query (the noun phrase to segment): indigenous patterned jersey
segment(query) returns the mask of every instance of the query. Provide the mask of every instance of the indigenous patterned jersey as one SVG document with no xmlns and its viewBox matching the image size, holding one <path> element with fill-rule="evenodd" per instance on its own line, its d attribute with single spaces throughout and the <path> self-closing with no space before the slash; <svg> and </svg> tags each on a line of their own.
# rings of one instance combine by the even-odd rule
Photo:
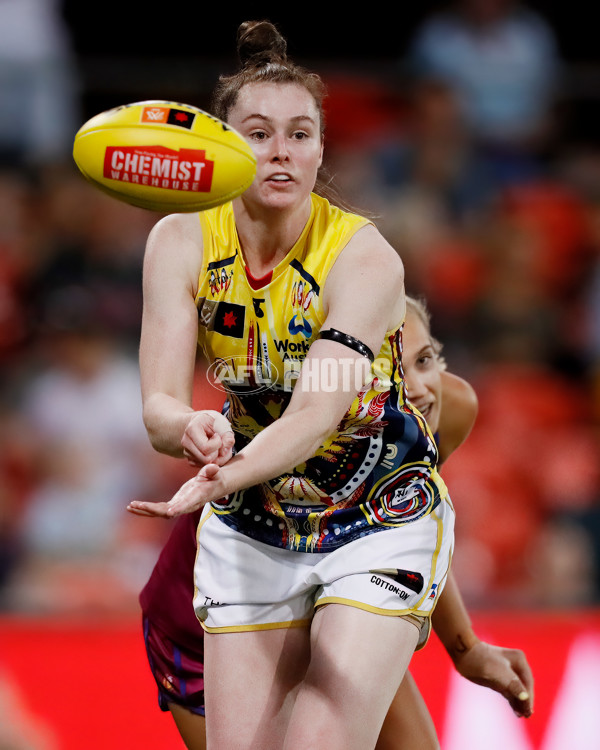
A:
<svg viewBox="0 0 600 750">
<path fill-rule="evenodd" d="M 235 493 L 212 506 L 221 520 L 245 534 L 268 544 L 305 552 L 326 552 L 370 532 L 412 521 L 430 512 L 447 491 L 437 472 L 437 447 L 423 417 L 406 401 L 401 364 L 401 329 L 389 331 L 367 378 L 338 427 L 313 457 L 279 478 Z M 311 216 L 295 245 L 267 277 L 256 281 L 246 270 L 237 235 L 231 203 L 200 213 L 204 244 L 204 260 L 196 299 L 199 317 L 199 342 L 211 364 L 208 372 L 222 383 L 228 394 L 228 417 L 235 431 L 237 451 L 282 414 L 290 399 L 300 367 L 325 318 L 321 293 L 331 267 L 352 236 L 369 221 L 335 207 L 313 194 Z M 326 362 L 317 363 L 309 375 L 324 386 L 327 378 Z"/>
</svg>

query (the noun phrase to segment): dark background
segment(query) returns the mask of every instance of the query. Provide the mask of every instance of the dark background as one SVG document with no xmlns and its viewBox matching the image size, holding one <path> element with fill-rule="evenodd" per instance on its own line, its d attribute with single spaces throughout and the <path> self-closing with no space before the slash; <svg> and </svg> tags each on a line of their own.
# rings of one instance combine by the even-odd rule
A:
<svg viewBox="0 0 600 750">
<path fill-rule="evenodd" d="M 417 27 L 432 11 L 447 4 L 440 2 L 383 4 L 358 5 L 355 12 L 334 9 L 330 6 L 300 5 L 285 3 L 261 3 L 258 11 L 250 5 L 223 3 L 161 3 L 152 8 L 146 3 L 129 3 L 110 0 L 91 6 L 78 0 L 62 0 L 63 13 L 69 27 L 81 77 L 83 119 L 114 106 L 144 99 L 170 99 L 208 108 L 210 95 L 219 74 L 235 69 L 236 30 L 243 20 L 267 18 L 277 24 L 288 41 L 288 52 L 295 61 L 314 68 L 325 77 L 329 74 L 356 74 L 401 85 L 402 61 Z M 574 2 L 548 3 L 533 0 L 527 5 L 542 14 L 553 26 L 565 71 L 564 102 L 569 113 L 569 137 L 574 140 L 595 140 L 600 130 L 600 62 L 598 30 L 590 5 L 580 0 Z"/>
<path fill-rule="evenodd" d="M 395 58 L 404 50 L 417 24 L 437 8 L 447 4 L 442 2 L 399 3 L 385 7 L 380 3 L 373 3 L 370 9 L 359 3 L 353 13 L 345 6 L 338 10 L 326 5 L 297 5 L 285 3 L 260 3 L 258 11 L 251 4 L 211 3 L 190 3 L 156 4 L 152 10 L 147 3 L 129 3 L 108 0 L 93 7 L 78 0 L 63 0 L 64 15 L 72 29 L 77 50 L 82 54 L 160 57 L 162 55 L 205 58 L 230 56 L 234 50 L 236 29 L 242 20 L 267 18 L 277 24 L 287 38 L 291 54 L 335 60 L 382 60 Z M 598 57 L 598 29 L 592 4 L 582 1 L 553 3 L 530 0 L 528 6 L 539 11 L 556 29 L 563 54 L 572 61 L 596 61 Z"/>
</svg>

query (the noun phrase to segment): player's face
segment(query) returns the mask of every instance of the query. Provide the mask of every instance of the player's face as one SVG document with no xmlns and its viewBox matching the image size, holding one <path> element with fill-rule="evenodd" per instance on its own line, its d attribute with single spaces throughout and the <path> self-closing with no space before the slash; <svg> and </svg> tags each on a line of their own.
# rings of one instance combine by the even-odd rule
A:
<svg viewBox="0 0 600 750">
<path fill-rule="evenodd" d="M 425 418 L 432 432 L 436 432 L 438 428 L 441 409 L 441 369 L 439 360 L 429 334 L 425 326 L 418 316 L 408 310 L 403 333 L 403 347 L 402 362 L 409 399 Z"/>
<path fill-rule="evenodd" d="M 285 209 L 307 199 L 314 186 L 319 168 L 322 162 L 323 148 L 320 126 L 320 117 L 313 97 L 303 86 L 296 84 L 252 83 L 244 86 L 239 93 L 237 102 L 229 113 L 228 121 L 250 144 L 257 158 L 257 173 L 253 183 L 243 196 L 244 201 L 254 201 L 266 206 Z"/>
</svg>

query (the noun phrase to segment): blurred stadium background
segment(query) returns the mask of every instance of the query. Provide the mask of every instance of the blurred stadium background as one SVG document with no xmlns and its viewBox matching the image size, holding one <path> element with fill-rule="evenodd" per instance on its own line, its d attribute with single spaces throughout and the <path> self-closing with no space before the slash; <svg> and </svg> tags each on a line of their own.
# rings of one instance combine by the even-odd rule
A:
<svg viewBox="0 0 600 750">
<path fill-rule="evenodd" d="M 426 297 L 449 368 L 472 382 L 480 398 L 480 416 L 470 439 L 443 467 L 458 513 L 455 571 L 481 637 L 525 649 L 537 679 L 536 715 L 527 722 L 514 719 L 501 699 L 454 676 L 435 638 L 414 660 L 414 669 L 438 726 L 444 750 L 563 750 L 568 742 L 582 750 L 596 748 L 600 731 L 600 252 L 600 66 L 595 29 L 583 3 L 527 5 L 536 16 L 523 18 L 506 0 L 476 0 L 489 22 L 471 26 L 440 19 L 441 2 L 319 19 L 304 9 L 261 6 L 260 15 L 280 24 L 294 59 L 322 72 L 328 84 L 327 167 L 340 191 L 355 207 L 371 212 L 406 264 L 408 292 Z M 0 716 L 0 749 L 73 750 L 114 747 L 167 749 L 181 746 L 166 716 L 159 713 L 143 650 L 136 597 L 168 532 L 168 524 L 131 517 L 123 510 L 131 497 L 165 498 L 189 475 L 185 467 L 151 452 L 141 423 L 136 352 L 141 302 L 140 275 L 145 236 L 159 216 L 112 201 L 83 182 L 70 157 L 73 134 L 86 118 L 115 105 L 153 97 L 206 106 L 218 74 L 234 68 L 235 31 L 246 15 L 184 2 L 165 12 L 108 1 L 94 10 L 74 0 L 3 0 L 0 4 Z M 197 400 L 219 405 L 199 370 Z M 503 23 L 489 26 L 492 11 Z"/>
</svg>

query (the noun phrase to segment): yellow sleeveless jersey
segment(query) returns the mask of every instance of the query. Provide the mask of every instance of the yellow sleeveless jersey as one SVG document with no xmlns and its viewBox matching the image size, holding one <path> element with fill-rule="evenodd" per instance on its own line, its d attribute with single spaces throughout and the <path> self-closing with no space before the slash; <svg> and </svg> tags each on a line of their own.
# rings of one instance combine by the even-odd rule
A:
<svg viewBox="0 0 600 750">
<path fill-rule="evenodd" d="M 412 521 L 430 512 L 447 492 L 437 470 L 437 446 L 423 418 L 405 399 L 401 361 L 401 329 L 388 332 L 367 380 L 334 433 L 311 458 L 284 476 L 239 492 L 212 506 L 223 521 L 243 533 L 265 543 L 298 551 L 325 552 L 366 534 Z M 209 376 L 222 385 L 228 396 L 226 412 L 236 435 L 236 450 L 243 448 L 254 436 L 282 414 L 289 401 L 304 358 L 325 320 L 321 295 L 330 269 L 350 239 L 368 220 L 339 209 L 313 193 L 310 218 L 295 245 L 267 277 L 256 281 L 247 271 L 240 249 L 231 202 L 199 214 L 205 250 L 196 300 L 199 318 L 199 344 L 209 360 Z M 327 368 L 317 363 L 308 381 L 326 388 Z"/>
</svg>

